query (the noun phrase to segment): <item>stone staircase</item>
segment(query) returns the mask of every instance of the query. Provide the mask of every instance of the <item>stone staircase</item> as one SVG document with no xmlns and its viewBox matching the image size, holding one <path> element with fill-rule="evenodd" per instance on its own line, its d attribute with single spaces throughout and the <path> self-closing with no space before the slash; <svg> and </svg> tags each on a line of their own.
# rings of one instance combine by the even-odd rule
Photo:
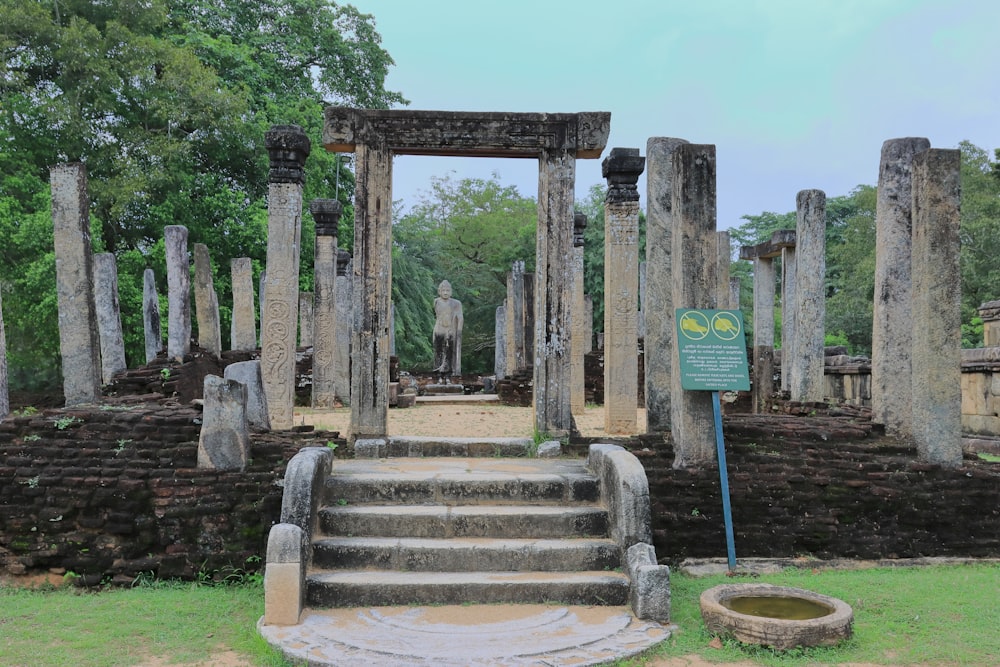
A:
<svg viewBox="0 0 1000 667">
<path fill-rule="evenodd" d="M 543 602 L 626 605 L 630 583 L 621 571 L 621 551 L 609 536 L 607 510 L 599 505 L 599 480 L 581 462 L 556 459 L 406 458 L 338 462 L 326 481 L 307 584 L 307 607 L 482 603 Z"/>
<path fill-rule="evenodd" d="M 399 438 L 356 442 L 356 459 L 333 461 L 330 450 L 305 448 L 288 464 L 281 523 L 273 528 L 269 539 L 265 580 L 265 623 L 295 625 L 303 608 L 490 603 L 631 604 L 638 617 L 664 621 L 669 614 L 668 570 L 656 563 L 650 540 L 648 488 L 641 466 L 631 454 L 614 445 L 594 445 L 587 460 L 527 457 L 532 442 Z M 504 457 L 481 455 L 488 452 L 503 453 Z"/>
</svg>

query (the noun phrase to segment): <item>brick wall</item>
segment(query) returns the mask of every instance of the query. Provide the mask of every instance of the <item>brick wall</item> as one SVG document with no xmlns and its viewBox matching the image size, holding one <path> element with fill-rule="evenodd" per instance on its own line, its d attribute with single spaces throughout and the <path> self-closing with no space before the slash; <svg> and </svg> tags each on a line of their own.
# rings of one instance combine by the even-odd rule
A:
<svg viewBox="0 0 1000 667">
<path fill-rule="evenodd" d="M 10 418 L 0 424 L 0 574 L 70 570 L 80 575 L 87 585 L 106 580 L 129 584 L 140 572 L 153 572 L 159 576 L 191 578 L 229 568 L 253 568 L 255 559 L 263 554 L 268 530 L 280 514 L 282 476 L 288 459 L 302 446 L 324 445 L 334 434 L 321 432 L 254 435 L 251 454 L 252 463 L 245 472 L 220 472 L 195 468 L 201 412 L 193 408 L 122 406 L 105 410 L 50 410 L 28 417 Z"/>
<path fill-rule="evenodd" d="M 190 578 L 231 568 L 253 569 L 263 554 L 269 528 L 279 518 L 284 465 L 301 446 L 323 446 L 336 435 L 324 432 L 257 433 L 252 437 L 252 464 L 243 474 L 195 469 L 200 412 L 193 408 L 146 405 L 102 410 L 54 410 L 0 422 L 0 574 L 70 570 L 81 575 L 83 583 L 129 583 L 141 573 Z M 969 458 L 956 470 L 918 462 L 910 445 L 874 434 L 869 423 L 849 416 L 768 416 L 734 415 L 726 418 L 727 453 L 738 557 L 798 556 L 872 558 L 931 556 L 1000 557 L 1000 464 Z M 725 556 L 725 541 L 717 470 L 674 470 L 672 446 L 664 436 L 645 436 L 625 442 L 645 466 L 651 489 L 655 543 L 660 557 L 672 561 L 686 557 Z M 576 454 L 585 452 L 587 441 L 579 440 L 570 447 Z M 340 441 L 337 456 L 350 456 L 350 449 Z"/>
</svg>

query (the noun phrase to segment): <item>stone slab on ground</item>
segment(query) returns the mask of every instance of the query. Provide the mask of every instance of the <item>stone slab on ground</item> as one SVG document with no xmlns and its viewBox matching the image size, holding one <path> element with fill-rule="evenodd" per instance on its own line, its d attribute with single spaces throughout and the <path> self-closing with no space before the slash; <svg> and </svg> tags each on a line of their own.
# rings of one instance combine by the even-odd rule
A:
<svg viewBox="0 0 1000 667">
<path fill-rule="evenodd" d="M 652 622 L 636 620 L 626 607 L 604 607 L 545 605 L 446 605 L 430 607 L 389 607 L 306 610 L 299 625 L 286 627 L 258 625 L 261 635 L 290 658 L 307 661 L 312 665 L 376 664 L 386 666 L 432 665 L 439 666 L 507 665 L 512 666 L 598 665 L 633 656 L 670 637 L 671 627 Z"/>
</svg>

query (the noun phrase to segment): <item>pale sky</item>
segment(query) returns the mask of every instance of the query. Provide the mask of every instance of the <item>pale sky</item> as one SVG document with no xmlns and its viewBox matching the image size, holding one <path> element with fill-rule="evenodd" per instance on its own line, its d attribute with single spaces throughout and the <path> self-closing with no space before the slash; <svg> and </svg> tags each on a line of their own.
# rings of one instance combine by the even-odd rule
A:
<svg viewBox="0 0 1000 667">
<path fill-rule="evenodd" d="M 718 229 L 740 225 L 740 215 L 794 210 L 797 191 L 818 187 L 830 197 L 847 194 L 858 184 L 876 184 L 881 145 L 886 138 L 926 136 L 934 147 L 953 148 L 964 138 L 990 152 L 1000 146 L 1000 0 L 370 0 L 354 0 L 349 3 L 374 16 L 383 44 L 395 61 L 385 87 L 401 92 L 417 110 L 534 112 L 610 111 L 612 125 L 606 155 L 612 147 L 638 148 L 643 156 L 650 136 L 669 136 L 717 146 Z M 537 160 L 405 157 L 394 160 L 393 198 L 409 207 L 429 188 L 432 176 L 487 177 L 494 172 L 525 196 L 537 196 Z M 577 161 L 577 199 L 602 180 L 599 160 Z M 645 210 L 645 179 L 640 181 L 640 204 Z"/>
</svg>

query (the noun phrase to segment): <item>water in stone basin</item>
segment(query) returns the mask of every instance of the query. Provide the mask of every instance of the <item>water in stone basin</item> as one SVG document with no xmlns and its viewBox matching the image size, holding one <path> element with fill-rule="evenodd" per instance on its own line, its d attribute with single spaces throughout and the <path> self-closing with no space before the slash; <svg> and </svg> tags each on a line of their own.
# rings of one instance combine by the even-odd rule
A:
<svg viewBox="0 0 1000 667">
<path fill-rule="evenodd" d="M 787 620 L 805 620 L 823 617 L 835 611 L 826 605 L 806 599 L 794 597 L 768 596 L 737 596 L 719 601 L 723 606 L 738 613 L 754 616 L 759 616 Z"/>
</svg>

